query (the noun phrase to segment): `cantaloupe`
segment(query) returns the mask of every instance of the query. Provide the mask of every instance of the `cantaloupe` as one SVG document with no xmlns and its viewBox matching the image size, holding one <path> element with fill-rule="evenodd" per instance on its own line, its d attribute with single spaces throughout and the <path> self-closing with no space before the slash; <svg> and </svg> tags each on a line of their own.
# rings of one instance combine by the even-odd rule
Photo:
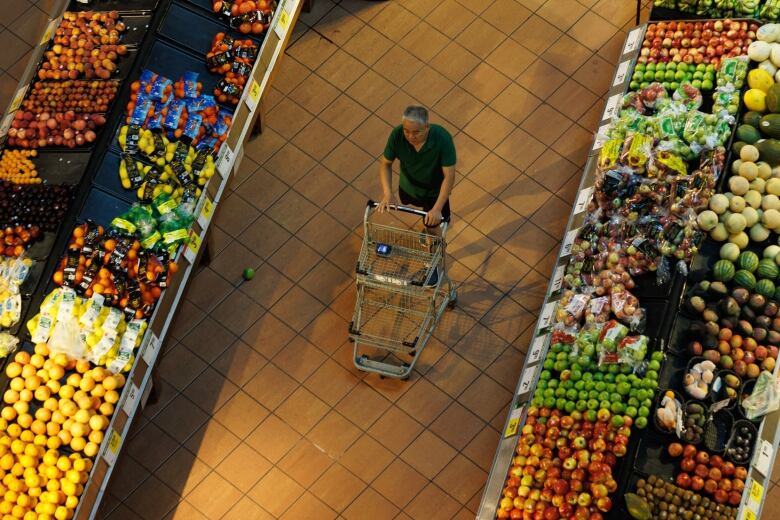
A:
<svg viewBox="0 0 780 520">
<path fill-rule="evenodd" d="M 761 193 L 755 190 L 750 190 L 742 197 L 746 200 L 747 205 L 757 210 L 761 205 L 762 198 Z"/>
<path fill-rule="evenodd" d="M 718 223 L 718 215 L 714 211 L 710 210 L 705 210 L 700 213 L 697 217 L 697 221 L 699 228 L 705 231 L 710 231 L 716 227 Z"/>
<path fill-rule="evenodd" d="M 746 205 L 745 199 L 740 196 L 735 196 L 731 198 L 729 206 L 730 211 L 737 213 L 741 213 L 745 209 Z"/>
<path fill-rule="evenodd" d="M 747 234 L 743 231 L 738 233 L 729 235 L 728 238 L 729 241 L 735 244 L 742 250 L 748 247 L 749 242 L 749 238 Z"/>
<path fill-rule="evenodd" d="M 767 193 L 774 195 L 780 195 L 780 178 L 773 177 L 767 181 L 765 189 Z"/>
<path fill-rule="evenodd" d="M 738 213 L 734 213 L 728 217 L 724 223 L 726 229 L 730 234 L 734 234 L 738 233 L 742 231 L 746 228 L 747 223 L 745 217 Z"/>
<path fill-rule="evenodd" d="M 749 161 L 743 161 L 739 168 L 739 175 L 751 181 L 758 176 L 758 167 L 755 162 Z"/>
<path fill-rule="evenodd" d="M 772 230 L 778 229 L 780 226 L 780 212 L 776 209 L 769 209 L 765 210 L 762 218 L 762 222 L 765 227 Z"/>
<path fill-rule="evenodd" d="M 770 245 L 765 248 L 761 256 L 765 259 L 774 259 L 780 252 L 780 246 L 776 245 Z"/>
<path fill-rule="evenodd" d="M 772 167 L 767 163 L 763 161 L 758 161 L 760 162 L 756 163 L 758 170 L 758 177 L 765 180 L 769 179 L 772 175 Z"/>
<path fill-rule="evenodd" d="M 757 162 L 759 159 L 759 150 L 755 146 L 748 144 L 743 147 L 740 151 L 740 159 L 743 161 Z"/>
<path fill-rule="evenodd" d="M 729 180 L 729 189 L 733 194 L 742 196 L 748 192 L 750 188 L 749 181 L 745 178 L 741 176 L 732 176 Z"/>
<path fill-rule="evenodd" d="M 770 194 L 762 196 L 762 200 L 761 207 L 764 211 L 771 209 L 780 209 L 780 199 L 777 195 Z"/>
<path fill-rule="evenodd" d="M 750 191 L 756 191 L 760 193 L 765 193 L 765 188 L 766 182 L 763 178 L 758 177 L 750 182 Z"/>
<path fill-rule="evenodd" d="M 757 223 L 751 227 L 749 231 L 750 239 L 756 242 L 762 242 L 766 240 L 769 236 L 769 230 L 759 223 Z"/>
<path fill-rule="evenodd" d="M 734 262 L 736 261 L 740 253 L 739 247 L 735 244 L 731 242 L 727 242 L 721 246 L 720 251 L 720 258 Z M 777 247 L 780 249 L 780 246 Z"/>
<path fill-rule="evenodd" d="M 725 227 L 724 223 L 718 223 L 718 225 L 710 232 L 710 236 L 717 241 L 724 241 L 729 238 L 729 234 Z"/>
<path fill-rule="evenodd" d="M 747 227 L 751 227 L 759 221 L 759 216 L 757 211 L 753 207 L 747 206 L 741 213 L 744 218 L 745 218 Z"/>
<path fill-rule="evenodd" d="M 717 214 L 722 214 L 728 209 L 729 205 L 729 199 L 723 194 L 716 194 L 711 197 L 709 204 L 709 208 Z"/>
</svg>

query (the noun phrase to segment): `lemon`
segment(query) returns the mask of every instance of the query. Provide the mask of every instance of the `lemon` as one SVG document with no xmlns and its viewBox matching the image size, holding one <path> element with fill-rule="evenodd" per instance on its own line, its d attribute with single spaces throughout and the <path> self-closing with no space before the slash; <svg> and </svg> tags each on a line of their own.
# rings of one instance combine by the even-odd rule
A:
<svg viewBox="0 0 780 520">
<path fill-rule="evenodd" d="M 773 77 L 765 69 L 757 68 L 748 73 L 747 80 L 748 78 L 748 83 L 751 89 L 759 89 L 765 92 L 767 92 L 771 86 L 775 83 Z"/>
<path fill-rule="evenodd" d="M 746 92 L 744 96 L 744 100 L 745 104 L 749 110 L 762 113 L 766 111 L 766 92 L 756 88 L 752 88 Z"/>
</svg>

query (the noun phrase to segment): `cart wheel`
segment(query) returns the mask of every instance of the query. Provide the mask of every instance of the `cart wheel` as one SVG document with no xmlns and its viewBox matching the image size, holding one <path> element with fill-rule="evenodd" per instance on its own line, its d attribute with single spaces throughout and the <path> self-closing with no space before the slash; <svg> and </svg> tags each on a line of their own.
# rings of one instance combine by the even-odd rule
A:
<svg viewBox="0 0 780 520">
<path fill-rule="evenodd" d="M 457 296 L 456 296 L 448 302 L 447 307 L 449 309 L 453 309 L 456 307 L 458 299 L 457 300 Z"/>
<path fill-rule="evenodd" d="M 385 378 L 385 376 L 380 374 L 379 376 L 381 380 L 384 380 Z"/>
<path fill-rule="evenodd" d="M 409 381 L 410 377 L 408 376 L 404 377 L 399 380 L 406 382 L 407 381 Z"/>
</svg>

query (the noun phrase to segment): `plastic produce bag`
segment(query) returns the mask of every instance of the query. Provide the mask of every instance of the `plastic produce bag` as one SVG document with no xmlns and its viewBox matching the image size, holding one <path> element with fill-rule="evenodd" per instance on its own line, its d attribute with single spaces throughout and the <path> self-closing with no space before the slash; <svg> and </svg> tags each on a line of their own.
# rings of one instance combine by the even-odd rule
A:
<svg viewBox="0 0 780 520">
<path fill-rule="evenodd" d="M 673 98 L 674 100 L 683 104 L 687 110 L 694 110 L 699 108 L 702 104 L 703 98 L 700 90 L 688 82 L 682 82 L 673 93 Z"/>
<path fill-rule="evenodd" d="M 742 406 L 745 412 L 745 416 L 750 420 L 758 418 L 780 408 L 780 379 L 775 379 L 772 373 L 763 370 L 757 379 L 753 390 L 750 396 L 742 400 Z"/>
<path fill-rule="evenodd" d="M 4 358 L 16 351 L 19 339 L 11 334 L 4 332 L 0 332 L 0 358 Z"/>
</svg>

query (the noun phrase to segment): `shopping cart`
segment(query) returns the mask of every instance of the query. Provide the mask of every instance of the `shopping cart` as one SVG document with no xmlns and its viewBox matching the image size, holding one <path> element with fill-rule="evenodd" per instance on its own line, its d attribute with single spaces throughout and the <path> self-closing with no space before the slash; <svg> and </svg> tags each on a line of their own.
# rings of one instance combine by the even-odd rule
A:
<svg viewBox="0 0 780 520">
<path fill-rule="evenodd" d="M 349 329 L 350 340 L 354 343 L 354 364 L 359 369 L 384 376 L 407 379 L 445 309 L 454 307 L 457 301 L 457 293 L 446 271 L 445 255 L 447 223 L 441 222 L 439 235 L 398 228 L 370 221 L 377 203 L 369 199 L 364 213 L 364 234 L 356 270 L 357 297 L 353 317 Z M 391 205 L 391 210 L 424 217 L 427 213 L 413 208 Z M 365 351 L 372 349 L 371 355 Z"/>
</svg>

